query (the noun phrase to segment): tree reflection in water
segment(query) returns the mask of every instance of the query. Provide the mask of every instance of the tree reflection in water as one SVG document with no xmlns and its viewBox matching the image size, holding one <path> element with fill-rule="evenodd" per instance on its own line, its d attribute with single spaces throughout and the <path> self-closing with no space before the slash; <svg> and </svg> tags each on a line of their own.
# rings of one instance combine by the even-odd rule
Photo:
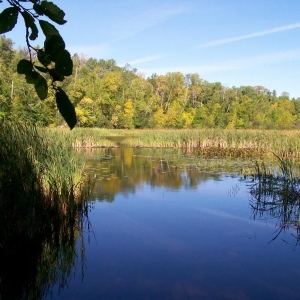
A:
<svg viewBox="0 0 300 300">
<path fill-rule="evenodd" d="M 86 152 L 87 159 L 86 164 L 86 168 L 96 179 L 93 194 L 91 195 L 95 201 L 102 201 L 113 202 L 116 195 L 120 193 L 125 194 L 135 193 L 138 188 L 144 184 L 148 184 L 152 187 L 164 187 L 175 192 L 183 188 L 196 190 L 199 185 L 211 179 L 219 180 L 225 174 L 240 174 L 241 169 L 251 166 L 253 170 L 254 162 L 241 160 L 217 159 L 219 158 L 207 159 L 190 153 L 186 153 L 180 149 L 155 149 L 112 148 L 108 149 L 92 149 L 92 151 Z"/>
<path fill-rule="evenodd" d="M 24 231 L 16 229 L 4 243 L 1 238 L 1 234 L 10 229 L 3 228 L 0 225 L 0 299 L 41 299 L 52 293 L 54 286 L 63 289 L 68 283 L 76 269 L 77 273 L 81 266 L 82 277 L 85 264 L 85 249 L 83 239 L 83 230 L 90 226 L 87 216 L 91 202 L 84 202 L 83 206 L 66 218 L 54 218 L 54 222 L 38 235 L 30 236 L 24 235 Z M 146 184 L 152 187 L 164 187 L 175 192 L 183 188 L 196 190 L 197 186 L 211 179 L 218 180 L 225 174 L 240 174 L 240 170 L 249 166 L 253 166 L 253 162 L 231 161 L 216 159 L 206 159 L 183 154 L 179 151 L 168 151 L 164 149 L 145 149 L 117 148 L 115 149 L 100 149 L 87 153 L 88 159 L 86 165 L 89 173 L 93 174 L 96 180 L 93 192 L 88 198 L 92 201 L 102 201 L 113 202 L 116 195 L 121 193 L 125 195 L 136 192 L 139 186 Z M 297 245 L 300 240 L 300 201 L 300 194 L 299 179 L 292 171 L 292 167 L 287 161 L 281 160 L 278 176 L 267 172 L 265 168 L 257 167 L 256 174 L 253 178 L 250 192 L 252 197 L 250 201 L 254 218 L 274 219 L 278 220 L 278 228 L 273 239 L 274 240 L 283 232 L 292 229 Z M 5 225 L 5 222 L 1 222 L 1 210 L 0 212 L 0 224 Z"/>
</svg>

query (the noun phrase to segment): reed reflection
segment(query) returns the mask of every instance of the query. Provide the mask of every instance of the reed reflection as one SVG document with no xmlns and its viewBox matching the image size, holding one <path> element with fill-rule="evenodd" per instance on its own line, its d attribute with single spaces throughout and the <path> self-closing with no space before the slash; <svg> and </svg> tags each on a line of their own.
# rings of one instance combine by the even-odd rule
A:
<svg viewBox="0 0 300 300">
<path fill-rule="evenodd" d="M 10 233 L 9 238 L 4 238 L 1 234 L 0 261 L 0 299 L 42 299 L 48 295 L 57 293 L 64 288 L 72 277 L 73 271 L 80 269 L 83 275 L 85 260 L 85 246 L 83 240 L 83 229 L 90 226 L 87 215 L 89 208 L 88 203 L 79 209 L 75 210 L 73 215 L 66 218 L 56 218 L 48 228 L 37 235 L 26 235 L 21 231 L 16 228 Z M 56 287 L 53 291 L 54 286 Z"/>
<path fill-rule="evenodd" d="M 277 222 L 277 229 L 271 241 L 273 241 L 279 237 L 281 233 L 289 231 L 296 241 L 296 245 L 298 245 L 300 241 L 300 182 L 299 178 L 295 173 L 295 166 L 290 159 L 279 158 L 277 172 L 271 172 L 262 164 L 261 166 L 257 165 L 253 183 L 250 188 L 250 192 L 251 196 L 250 205 L 252 209 L 254 219 L 275 219 Z"/>
</svg>

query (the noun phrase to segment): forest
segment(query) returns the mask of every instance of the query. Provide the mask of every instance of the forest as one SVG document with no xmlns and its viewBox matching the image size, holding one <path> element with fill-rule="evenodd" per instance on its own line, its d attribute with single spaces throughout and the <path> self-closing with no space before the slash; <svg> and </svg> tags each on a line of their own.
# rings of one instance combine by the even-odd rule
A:
<svg viewBox="0 0 300 300">
<path fill-rule="evenodd" d="M 209 82 L 201 78 L 201 74 L 183 74 L 179 72 L 174 72 L 163 75 L 153 74 L 148 78 L 130 65 L 119 67 L 114 59 L 106 60 L 102 59 L 88 58 L 83 54 L 76 54 L 72 56 L 73 66 L 73 74 L 65 79 L 61 84 L 76 109 L 78 127 L 90 127 L 123 129 L 162 128 L 206 128 L 247 129 L 298 129 L 300 125 L 300 97 L 290 99 L 287 91 L 278 96 L 276 90 L 270 91 L 267 87 L 259 86 L 252 86 L 228 87 L 219 82 Z M 1 34 L 0 39 L 0 118 L 8 120 L 19 120 L 26 123 L 31 122 L 39 126 L 48 127 L 62 127 L 67 126 L 57 109 L 49 78 L 49 95 L 43 102 L 38 97 L 32 85 L 26 84 L 25 78 L 17 73 L 16 66 L 19 60 L 29 56 L 27 48 L 15 48 L 12 40 Z"/>
</svg>

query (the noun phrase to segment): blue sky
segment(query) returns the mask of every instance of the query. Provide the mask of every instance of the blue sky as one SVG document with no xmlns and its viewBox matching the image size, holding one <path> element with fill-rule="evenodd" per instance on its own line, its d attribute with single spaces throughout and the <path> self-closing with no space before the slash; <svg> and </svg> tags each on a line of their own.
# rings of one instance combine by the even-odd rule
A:
<svg viewBox="0 0 300 300">
<path fill-rule="evenodd" d="M 261 85 L 271 90 L 276 89 L 278 95 L 285 91 L 292 97 L 300 97 L 300 0 L 292 0 L 170 0 L 161 1 L 155 0 L 122 0 L 112 1 L 90 0 L 52 0 L 66 12 L 67 23 L 62 26 L 56 25 L 66 42 L 68 50 L 72 53 L 84 54 L 88 57 L 108 59 L 113 58 L 120 67 L 128 63 L 146 76 L 150 76 L 153 73 L 162 74 L 179 71 L 184 74 L 197 73 L 205 80 L 212 82 L 220 82 L 228 87 L 244 85 Z M 14 31 L 5 35 L 14 41 L 16 46 L 25 46 L 20 19 L 19 24 Z M 4 7 L 4 2 L 0 7 Z"/>
</svg>

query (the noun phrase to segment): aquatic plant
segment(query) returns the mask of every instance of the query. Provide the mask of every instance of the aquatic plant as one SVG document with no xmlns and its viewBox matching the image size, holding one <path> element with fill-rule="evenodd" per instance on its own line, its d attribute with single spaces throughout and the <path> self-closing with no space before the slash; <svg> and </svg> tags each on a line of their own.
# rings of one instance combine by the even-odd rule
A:
<svg viewBox="0 0 300 300">
<path fill-rule="evenodd" d="M 89 226 L 87 217 L 90 205 L 86 200 L 91 187 L 84 172 L 84 156 L 75 152 L 69 137 L 62 133 L 58 135 L 46 130 L 38 129 L 33 125 L 5 122 L 1 122 L 0 127 L 0 299 L 42 299 L 44 295 L 50 292 L 53 285 L 63 286 L 67 283 L 78 256 L 76 249 L 77 242 L 81 241 L 81 256 L 84 257 L 84 246 L 81 238 L 83 229 Z"/>
<path fill-rule="evenodd" d="M 300 157 L 300 139 L 297 131 L 259 130 L 240 130 L 218 129 L 168 129 L 152 130 L 148 129 L 138 130 L 95 129 L 81 128 L 76 128 L 70 132 L 65 131 L 72 141 L 73 147 L 80 148 L 93 148 L 122 146 L 131 147 L 173 148 L 180 148 L 199 152 L 199 154 L 211 157 L 217 156 L 228 157 L 273 157 L 272 151 L 283 157 L 292 157 L 296 158 Z M 60 129 L 51 129 L 55 132 L 63 131 Z"/>
<path fill-rule="evenodd" d="M 292 233 L 296 239 L 296 244 L 300 243 L 300 179 L 299 174 L 300 170 L 298 162 L 289 158 L 284 158 L 275 154 L 277 161 L 277 165 L 271 168 L 266 166 L 264 163 L 256 163 L 256 172 L 252 175 L 253 182 L 250 186 L 250 193 L 252 197 L 250 203 L 253 213 L 253 218 L 268 219 L 276 219 L 278 220 L 276 233 L 272 240 L 273 241 L 279 236 L 281 232 L 286 231 L 292 228 L 294 229 L 296 233 Z"/>
<path fill-rule="evenodd" d="M 82 205 L 82 199 L 84 191 L 84 157 L 74 152 L 69 139 L 62 134 L 58 136 L 48 132 L 42 132 L 38 130 L 32 125 L 28 125 L 6 122 L 0 123 L 0 238 L 0 248 L 3 241 L 3 237 L 7 237 L 14 232 L 23 235 L 33 236 L 51 226 L 53 220 L 59 221 L 63 217 L 68 217 L 72 216 L 78 207 Z"/>
</svg>

